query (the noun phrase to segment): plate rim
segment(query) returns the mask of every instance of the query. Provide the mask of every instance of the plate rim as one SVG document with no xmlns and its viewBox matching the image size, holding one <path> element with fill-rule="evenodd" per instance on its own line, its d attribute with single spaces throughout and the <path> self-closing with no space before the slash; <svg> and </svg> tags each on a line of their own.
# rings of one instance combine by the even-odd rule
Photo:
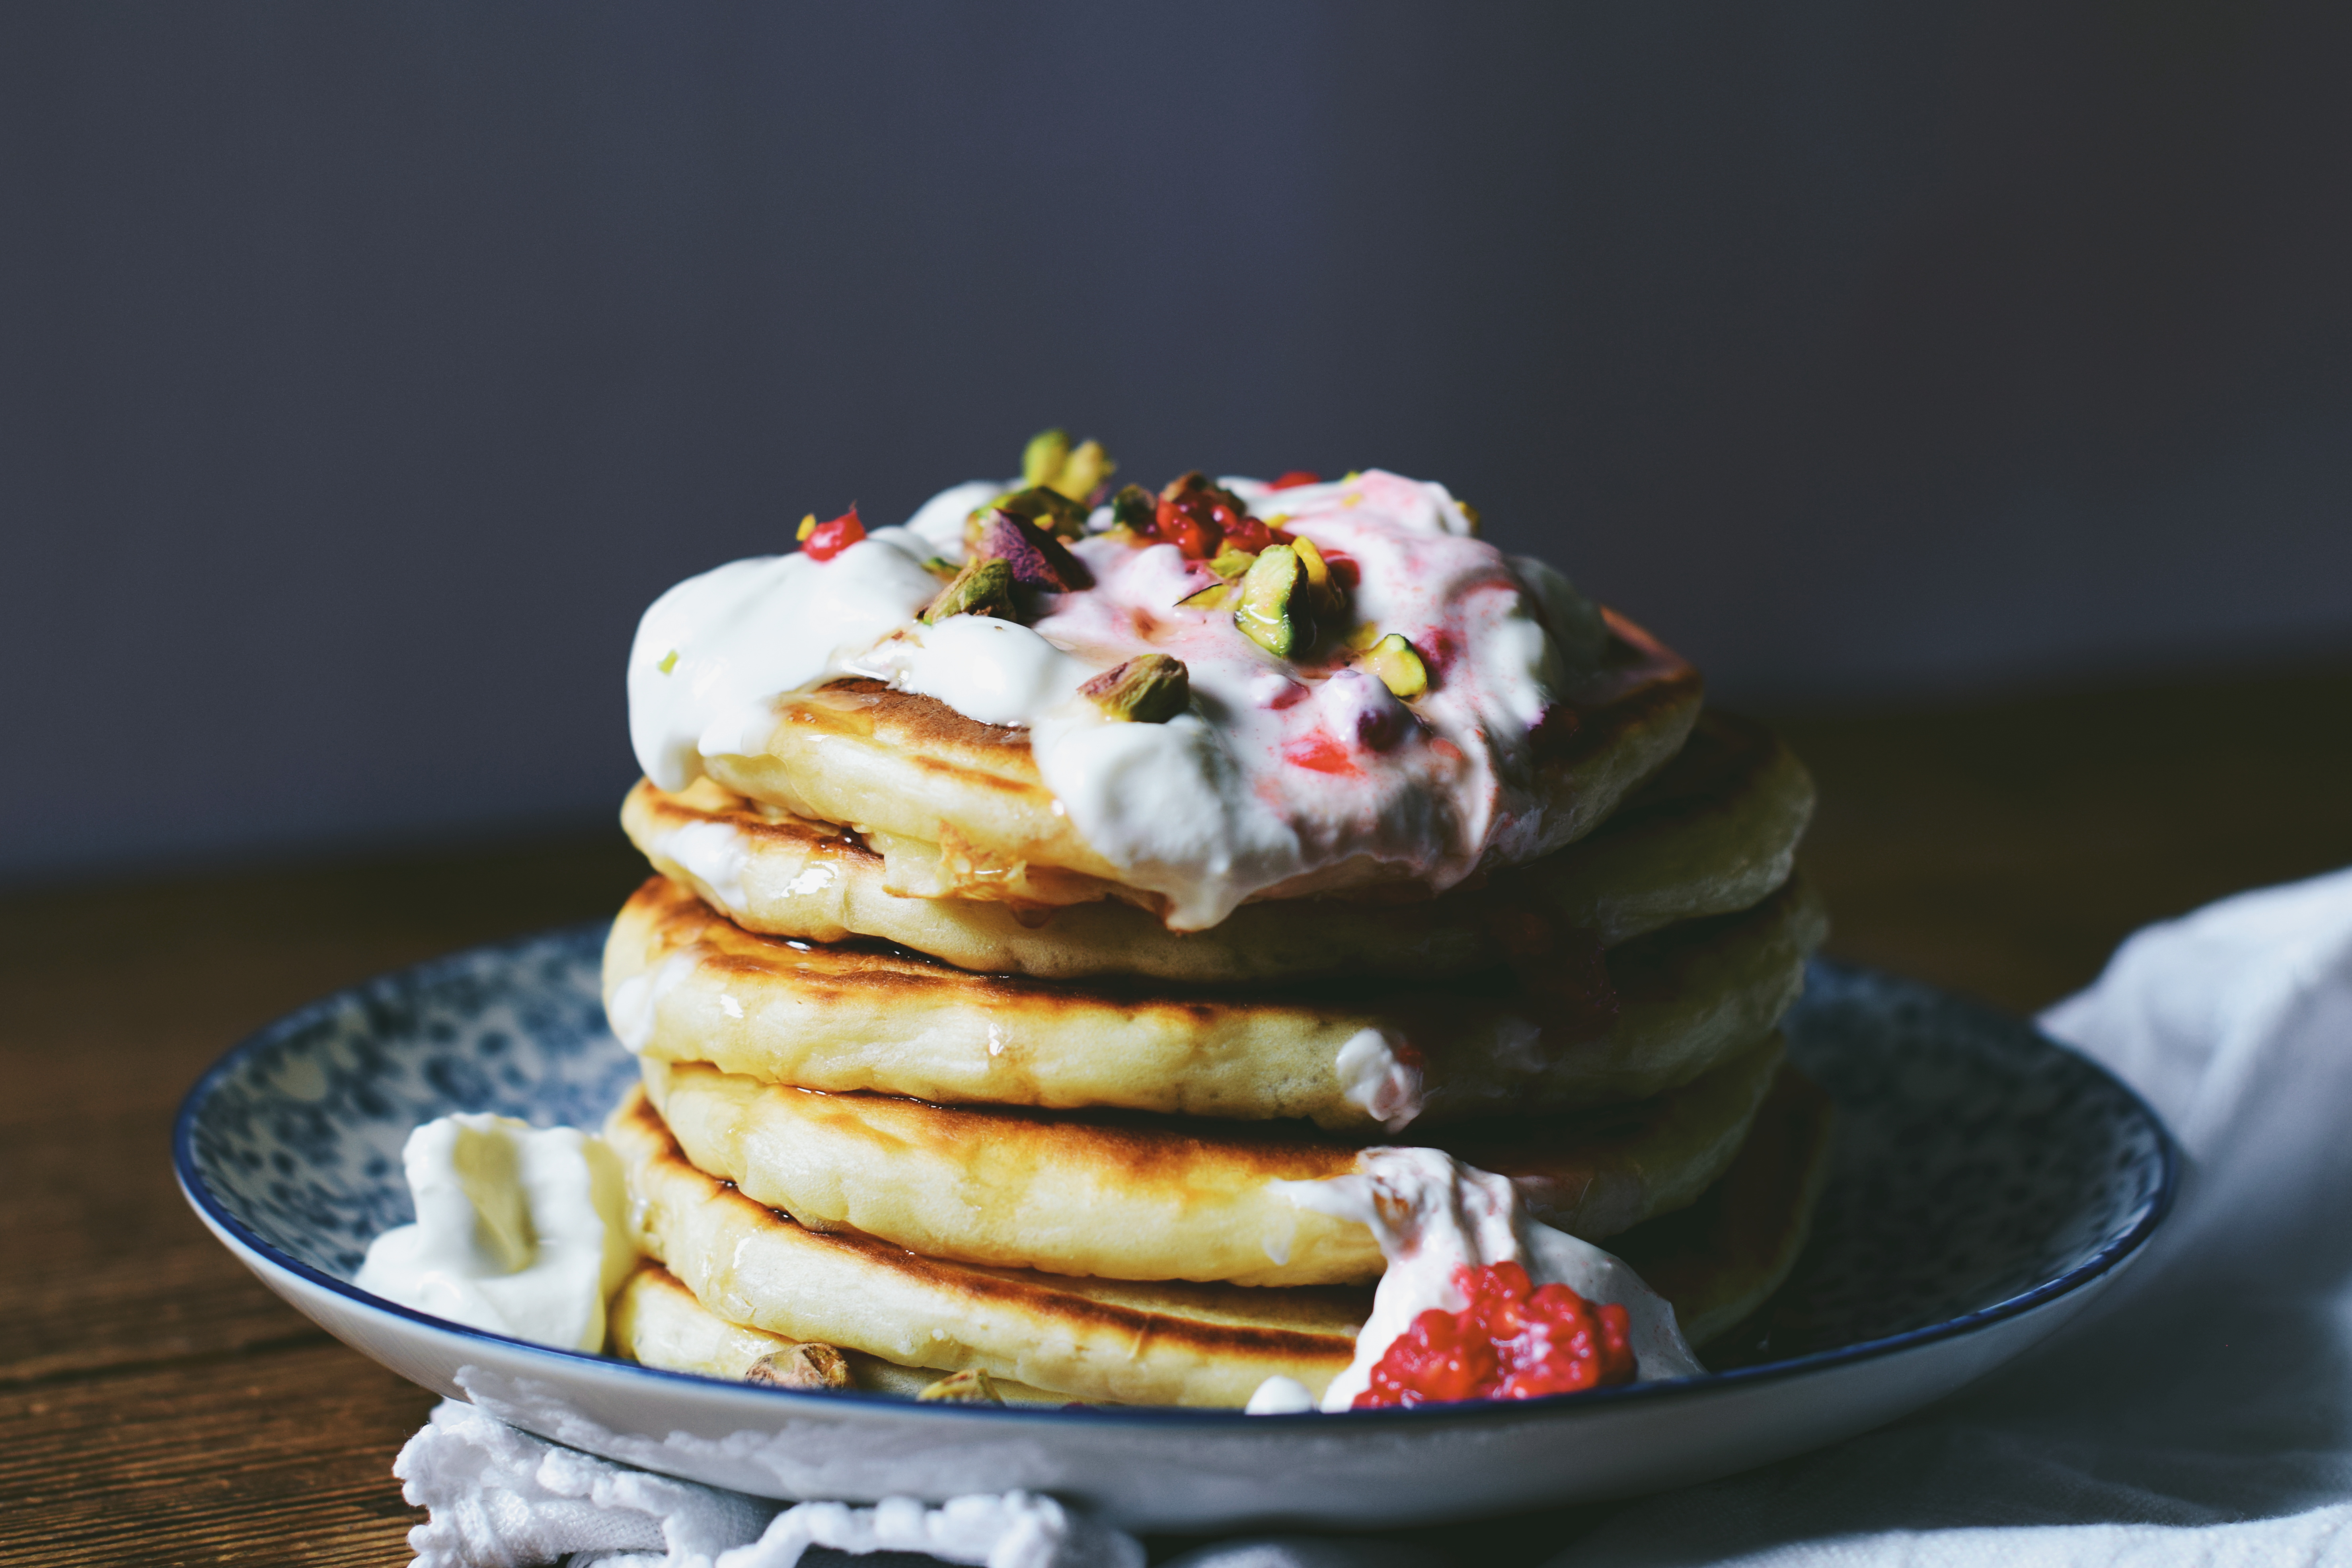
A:
<svg viewBox="0 0 2352 1568">
<path fill-rule="evenodd" d="M 193 1137 L 207 1099 L 251 1058 L 352 1002 L 393 987 L 426 986 L 446 973 L 556 943 L 599 940 L 610 922 L 586 921 L 454 951 L 336 988 L 250 1032 L 206 1068 L 184 1097 L 173 1121 L 172 1156 L 176 1184 L 201 1219 L 234 1247 L 354 1305 L 440 1332 L 483 1341 L 568 1366 L 743 1392 L 811 1410 L 841 1411 L 845 1404 L 876 1412 L 961 1421 L 1299 1430 L 1325 1435 L 1411 1426 L 1477 1424 L 1691 1399 L 1812 1375 L 1965 1338 L 2047 1306 L 2112 1274 L 2140 1253 L 2171 1212 L 2178 1196 L 2183 1158 L 2166 1122 L 2137 1089 L 2097 1061 L 2042 1031 L 2035 1022 L 1889 971 L 1814 956 L 1807 968 L 1912 988 L 2002 1026 L 2027 1030 L 2042 1047 L 2063 1053 L 2120 1091 L 2154 1132 L 2158 1168 L 2156 1191 L 2130 1228 L 2072 1269 L 1990 1305 L 1939 1322 L 1800 1356 L 1683 1378 L 1622 1384 L 1526 1400 L 1486 1401 L 1340 1412 L 1308 1411 L 1271 1417 L 1234 1410 L 1175 1406 L 919 1405 L 897 1396 L 853 1390 L 815 1393 L 764 1387 L 535 1342 L 435 1316 L 376 1295 L 294 1257 L 254 1231 L 208 1187 L 195 1162 Z"/>
</svg>

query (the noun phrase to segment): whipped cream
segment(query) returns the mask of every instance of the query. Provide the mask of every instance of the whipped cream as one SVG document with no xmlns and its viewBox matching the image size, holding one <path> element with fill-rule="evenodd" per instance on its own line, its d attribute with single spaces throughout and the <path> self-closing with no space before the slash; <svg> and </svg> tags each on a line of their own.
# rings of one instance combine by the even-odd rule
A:
<svg viewBox="0 0 2352 1568">
<path fill-rule="evenodd" d="M 1509 1178 L 1465 1166 L 1441 1151 L 1420 1148 L 1375 1148 L 1362 1151 L 1354 1173 L 1318 1182 L 1276 1182 L 1270 1184 L 1298 1207 L 1362 1223 L 1371 1229 L 1388 1262 L 1350 1364 L 1328 1386 L 1320 1405 L 1324 1412 L 1348 1410 L 1392 1342 L 1426 1310 L 1459 1311 L 1468 1304 L 1452 1282 L 1456 1268 L 1517 1261 L 1535 1284 L 1561 1283 L 1591 1303 L 1615 1303 L 1624 1307 L 1640 1382 L 1698 1375 L 1705 1372 L 1681 1334 L 1672 1308 L 1623 1263 L 1602 1249 L 1525 1216 Z M 1297 1406 L 1288 1389 L 1261 1386 L 1268 1415 Z"/>
<path fill-rule="evenodd" d="M 1444 486 L 1372 469 L 1342 481 L 1276 490 L 1250 479 L 1222 480 L 1258 516 L 1355 563 L 1354 618 L 1413 641 L 1438 678 L 1409 709 L 1363 669 L 1296 667 L 1250 642 L 1225 611 L 1179 607 L 1215 577 L 1172 546 L 1095 535 L 1070 546 L 1094 577 L 1092 589 L 1055 596 L 1034 626 L 957 616 L 926 627 L 915 618 L 940 589 L 926 560 L 961 561 L 964 518 L 1006 488 L 977 480 L 933 497 L 904 528 L 882 529 L 824 563 L 800 553 L 724 565 L 670 589 L 643 616 L 627 670 L 633 743 L 645 773 L 665 791 L 687 787 L 708 756 L 756 752 L 772 732 L 778 699 L 856 674 L 929 695 L 983 723 L 1027 727 L 1038 772 L 1083 838 L 1131 885 L 1163 895 L 1171 929 L 1205 929 L 1252 896 L 1307 892 L 1349 863 L 1375 862 L 1441 891 L 1492 857 L 1525 859 L 1542 843 L 1544 803 L 1534 790 L 1530 730 L 1594 663 L 1606 633 L 1598 612 L 1549 567 L 1509 558 L 1472 536 L 1468 516 Z M 1087 677 L 1144 653 L 1171 654 L 1188 667 L 1193 710 L 1162 724 L 1116 722 L 1074 694 Z"/>
<path fill-rule="evenodd" d="M 536 1129 L 518 1120 L 488 1114 L 459 1114 L 424 1123 L 411 1131 L 403 1158 L 418 1219 L 383 1233 L 370 1245 L 355 1281 L 362 1289 L 415 1310 L 505 1335 L 566 1349 L 599 1352 L 604 1343 L 606 1302 L 636 1262 L 625 1223 L 625 1197 L 621 1163 L 602 1140 L 572 1128 Z"/>
</svg>

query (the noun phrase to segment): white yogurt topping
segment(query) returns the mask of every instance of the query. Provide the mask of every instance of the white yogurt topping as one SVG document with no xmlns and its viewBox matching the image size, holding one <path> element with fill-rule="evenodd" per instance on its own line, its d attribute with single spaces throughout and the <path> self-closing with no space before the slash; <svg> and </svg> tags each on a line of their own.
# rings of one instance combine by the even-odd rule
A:
<svg viewBox="0 0 2352 1568">
<path fill-rule="evenodd" d="M 1360 668 L 1294 666 L 1251 643 L 1226 611 L 1179 608 L 1179 602 L 1216 579 L 1173 547 L 1096 535 L 1071 546 L 1096 579 L 1092 589 L 1054 597 L 1034 627 L 965 616 L 924 627 L 914 618 L 940 588 L 925 559 L 961 560 L 963 518 L 1005 488 L 980 480 L 935 496 L 904 528 L 881 530 L 823 563 L 803 552 L 725 565 L 668 590 L 643 617 L 627 673 L 633 742 L 645 773 L 664 790 L 684 789 L 711 755 L 759 752 L 773 731 L 777 699 L 857 673 L 933 696 L 979 721 L 1027 727 L 1039 772 L 1083 838 L 1131 884 L 1164 895 L 1172 929 L 1207 928 L 1252 895 L 1313 890 L 1318 878 L 1349 861 L 1376 861 L 1439 890 L 1470 874 L 1488 855 L 1523 859 L 1544 831 L 1528 734 L 1549 706 L 1570 691 L 1600 647 L 1600 616 L 1550 569 L 1513 560 L 1470 536 L 1466 516 L 1444 487 L 1373 469 L 1343 481 L 1276 491 L 1251 480 L 1223 480 L 1264 519 L 1355 563 L 1352 621 L 1406 635 L 1435 672 L 1433 689 L 1407 706 Z M 1183 660 L 1194 696 L 1193 711 L 1165 724 L 1116 723 L 1073 694 L 1087 676 L 1150 651 Z"/>
<path fill-rule="evenodd" d="M 731 823 L 713 820 L 684 823 L 656 835 L 649 847 L 653 854 L 674 861 L 699 882 L 730 912 L 743 913 L 747 899 L 742 879 L 750 864 L 750 845 Z"/>
<path fill-rule="evenodd" d="M 363 1289 L 415 1310 L 491 1331 L 561 1348 L 596 1352 L 604 1348 L 606 1302 L 636 1262 L 625 1221 L 626 1202 L 621 1163 L 602 1140 L 571 1128 L 535 1129 L 521 1121 L 488 1114 L 459 1114 L 424 1123 L 410 1133 L 403 1156 L 418 1220 L 383 1233 L 370 1246 L 355 1282 Z"/>
<path fill-rule="evenodd" d="M 1381 1030 L 1368 1027 L 1352 1036 L 1337 1053 L 1334 1064 L 1343 1097 L 1394 1133 L 1415 1121 L 1424 1108 L 1423 1069 Z"/>
<path fill-rule="evenodd" d="M 1360 1153 L 1355 1173 L 1320 1182 L 1275 1182 L 1272 1185 L 1297 1206 L 1363 1223 L 1373 1231 L 1387 1261 L 1370 1316 L 1358 1335 L 1355 1358 L 1325 1391 L 1321 1409 L 1344 1412 L 1369 1385 L 1371 1371 L 1393 1342 L 1426 1310 L 1461 1310 L 1467 1303 L 1452 1283 L 1456 1268 L 1517 1261 L 1536 1285 L 1559 1282 L 1593 1304 L 1615 1302 L 1626 1309 L 1639 1381 L 1700 1375 L 1704 1370 L 1682 1337 L 1670 1304 L 1649 1289 L 1629 1267 L 1599 1247 L 1524 1216 L 1508 1178 L 1463 1165 L 1441 1151 L 1418 1148 L 1373 1148 Z"/>
</svg>

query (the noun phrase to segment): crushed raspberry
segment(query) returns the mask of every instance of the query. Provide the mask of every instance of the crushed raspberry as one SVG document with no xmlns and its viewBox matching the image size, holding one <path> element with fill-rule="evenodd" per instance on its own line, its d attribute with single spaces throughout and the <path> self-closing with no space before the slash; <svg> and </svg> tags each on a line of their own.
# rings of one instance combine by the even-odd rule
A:
<svg viewBox="0 0 2352 1568">
<path fill-rule="evenodd" d="M 1304 470 L 1285 471 L 1266 487 L 1272 490 L 1279 490 L 1322 483 L 1320 476 L 1313 471 Z"/>
<path fill-rule="evenodd" d="M 827 521 L 803 524 L 799 535 L 804 552 L 818 562 L 826 562 L 866 536 L 854 504 L 845 514 Z"/>
<path fill-rule="evenodd" d="M 1268 531 L 1264 523 L 1249 516 L 1243 502 L 1231 492 L 1210 482 L 1203 475 L 1193 471 L 1165 487 L 1158 500 L 1148 532 L 1157 540 L 1176 544 L 1188 559 L 1213 559 L 1227 542 L 1239 549 L 1256 550 L 1266 548 Z"/>
<path fill-rule="evenodd" d="M 1320 729 L 1286 744 L 1282 753 L 1286 761 L 1299 766 L 1322 773 L 1348 775 L 1357 773 L 1360 770 L 1345 747 L 1328 732 Z"/>
<path fill-rule="evenodd" d="M 1392 1342 L 1371 1372 L 1370 1386 L 1352 1402 L 1355 1408 L 1405 1406 L 1467 1400 L 1531 1398 L 1632 1382 L 1636 1371 L 1624 1307 L 1612 1303 L 1593 1306 L 1563 1284 L 1534 1287 L 1523 1266 L 1508 1261 L 1487 1267 L 1457 1268 L 1453 1281 L 1468 1303 L 1459 1313 L 1434 1308 L 1423 1312 Z"/>
</svg>

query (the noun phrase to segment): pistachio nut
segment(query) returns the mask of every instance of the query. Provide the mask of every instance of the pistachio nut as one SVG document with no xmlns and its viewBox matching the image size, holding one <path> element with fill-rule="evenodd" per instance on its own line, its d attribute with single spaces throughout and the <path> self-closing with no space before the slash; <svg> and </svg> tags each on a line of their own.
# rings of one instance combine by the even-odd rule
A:
<svg viewBox="0 0 2352 1568">
<path fill-rule="evenodd" d="M 1018 619 L 1014 601 L 1014 579 L 1012 567 L 1004 561 L 975 557 L 943 588 L 920 616 L 924 624 L 934 624 L 956 615 L 987 616 L 1008 620 Z"/>
<path fill-rule="evenodd" d="M 794 1344 L 754 1361 L 742 1375 L 742 1381 L 791 1389 L 808 1390 L 845 1389 L 853 1385 L 848 1365 L 842 1352 L 831 1345 L 813 1342 Z"/>
<path fill-rule="evenodd" d="M 995 1389 L 992 1378 L 984 1369 L 973 1368 L 955 1373 L 930 1384 L 916 1395 L 919 1402 L 1001 1404 L 1004 1402 Z"/>
<path fill-rule="evenodd" d="M 1410 641 L 1401 634 L 1391 633 L 1381 637 L 1360 660 L 1361 668 L 1380 679 L 1391 694 L 1400 699 L 1410 700 L 1426 693 L 1430 685 L 1426 664 Z"/>
<path fill-rule="evenodd" d="M 1260 554 L 1238 584 L 1239 603 L 1234 613 L 1236 626 L 1246 637 L 1275 656 L 1285 658 L 1304 655 L 1314 642 L 1315 627 L 1306 569 L 1294 545 L 1273 545 Z"/>
<path fill-rule="evenodd" d="M 1079 687 L 1079 694 L 1089 699 L 1112 720 L 1150 723 L 1164 722 L 1188 709 L 1190 702 L 1189 674 L 1183 662 L 1167 655 L 1150 654 L 1132 658 L 1087 680 Z"/>
</svg>

